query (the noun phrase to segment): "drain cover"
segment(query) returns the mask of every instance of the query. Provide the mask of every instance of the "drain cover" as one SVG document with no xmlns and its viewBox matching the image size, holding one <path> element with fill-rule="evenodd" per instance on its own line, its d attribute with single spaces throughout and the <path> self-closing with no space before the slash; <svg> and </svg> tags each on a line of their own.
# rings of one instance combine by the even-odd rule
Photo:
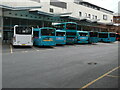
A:
<svg viewBox="0 0 120 90">
<path fill-rule="evenodd" d="M 94 62 L 90 62 L 87 64 L 92 65 L 96 65 L 98 63 Z"/>
</svg>

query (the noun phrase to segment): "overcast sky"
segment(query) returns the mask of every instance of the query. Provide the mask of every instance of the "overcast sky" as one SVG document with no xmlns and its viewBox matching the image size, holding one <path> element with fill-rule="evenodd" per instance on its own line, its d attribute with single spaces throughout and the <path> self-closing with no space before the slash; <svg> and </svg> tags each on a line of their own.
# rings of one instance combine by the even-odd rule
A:
<svg viewBox="0 0 120 90">
<path fill-rule="evenodd" d="M 83 1 L 87 1 L 96 5 L 100 6 L 109 10 L 111 10 L 115 12 L 119 11 L 118 10 L 118 3 L 120 0 L 85 0 Z"/>
</svg>

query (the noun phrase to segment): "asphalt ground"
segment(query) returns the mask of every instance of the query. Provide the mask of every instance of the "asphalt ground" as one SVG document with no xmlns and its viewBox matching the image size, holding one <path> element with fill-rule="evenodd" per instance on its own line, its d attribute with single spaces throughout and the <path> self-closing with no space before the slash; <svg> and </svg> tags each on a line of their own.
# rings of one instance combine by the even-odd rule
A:
<svg viewBox="0 0 120 90">
<path fill-rule="evenodd" d="M 114 42 L 116 43 L 99 43 L 91 45 L 92 44 L 82 44 L 68 45 L 52 47 L 17 47 L 15 48 L 10 45 L 3 45 L 2 50 L 2 57 L 3 83 L 3 88 L 78 88 L 76 89 L 85 88 L 118 88 L 118 80 L 120 75 L 118 72 L 119 68 L 118 61 L 118 49 L 119 45 L 118 42 Z"/>
</svg>

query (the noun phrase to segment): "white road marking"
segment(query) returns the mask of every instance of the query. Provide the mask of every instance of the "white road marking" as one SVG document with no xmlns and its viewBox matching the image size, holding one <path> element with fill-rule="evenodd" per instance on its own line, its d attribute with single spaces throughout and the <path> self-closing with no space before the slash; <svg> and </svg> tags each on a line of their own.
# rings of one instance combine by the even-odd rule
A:
<svg viewBox="0 0 120 90">
<path fill-rule="evenodd" d="M 10 53 L 13 53 L 13 49 L 11 43 L 10 46 Z"/>
</svg>

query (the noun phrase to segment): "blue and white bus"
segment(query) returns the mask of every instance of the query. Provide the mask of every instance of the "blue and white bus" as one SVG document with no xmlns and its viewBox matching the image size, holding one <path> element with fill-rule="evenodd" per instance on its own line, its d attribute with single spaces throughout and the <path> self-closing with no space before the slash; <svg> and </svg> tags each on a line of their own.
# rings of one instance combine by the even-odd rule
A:
<svg viewBox="0 0 120 90">
<path fill-rule="evenodd" d="M 89 32 L 87 31 L 77 31 L 77 38 L 76 43 L 88 43 L 89 37 Z"/>
<path fill-rule="evenodd" d="M 99 32 L 99 41 L 102 42 L 115 42 L 116 40 L 116 33 L 112 32 Z"/>
<path fill-rule="evenodd" d="M 56 44 L 61 45 L 67 44 L 66 43 L 66 31 L 60 30 L 56 30 Z"/>
<path fill-rule="evenodd" d="M 44 27 L 40 28 L 34 28 L 33 33 L 34 40 L 33 38 L 33 44 L 39 46 L 55 46 L 56 44 L 56 29 L 55 28 L 47 27 Z"/>
<path fill-rule="evenodd" d="M 11 42 L 13 46 L 33 46 L 33 28 L 32 27 L 28 27 L 24 26 L 15 25 L 13 29 L 12 40 L 12 42 Z"/>
<path fill-rule="evenodd" d="M 54 26 L 56 29 L 57 30 L 62 30 L 66 31 L 66 43 L 69 44 L 74 44 L 75 42 L 75 41 L 77 34 L 77 23 L 73 22 L 63 22 L 65 23 L 54 24 Z"/>
</svg>

